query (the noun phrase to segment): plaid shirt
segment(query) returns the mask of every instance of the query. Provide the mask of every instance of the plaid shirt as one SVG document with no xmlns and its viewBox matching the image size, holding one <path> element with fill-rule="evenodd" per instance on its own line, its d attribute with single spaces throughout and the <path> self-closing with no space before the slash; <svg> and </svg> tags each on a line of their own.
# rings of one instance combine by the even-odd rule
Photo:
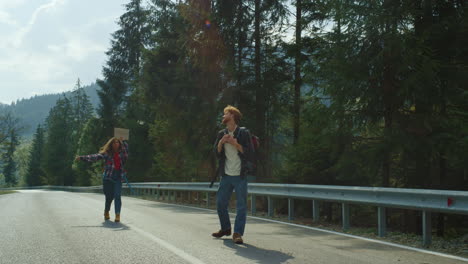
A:
<svg viewBox="0 0 468 264">
<path fill-rule="evenodd" d="M 121 172 L 118 179 L 113 179 L 112 176 L 115 169 L 115 166 L 113 156 L 106 153 L 100 154 L 102 153 L 79 156 L 80 160 L 91 162 L 94 162 L 100 160 L 104 160 L 105 162 L 104 166 L 103 179 L 106 180 L 119 180 L 123 182 L 124 181 L 124 177 L 123 177 L 125 173 L 124 166 L 127 160 L 128 156 L 128 145 L 126 141 L 123 141 L 122 148 L 119 154 L 121 161 Z"/>
</svg>

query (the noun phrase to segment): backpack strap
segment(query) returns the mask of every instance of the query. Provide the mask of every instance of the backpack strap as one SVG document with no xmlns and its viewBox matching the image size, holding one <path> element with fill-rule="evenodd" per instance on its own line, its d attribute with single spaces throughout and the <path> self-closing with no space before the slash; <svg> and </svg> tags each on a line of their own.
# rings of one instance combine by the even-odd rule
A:
<svg viewBox="0 0 468 264">
<path fill-rule="evenodd" d="M 246 127 L 239 127 L 239 131 L 237 136 L 239 136 L 241 132 L 245 132 L 248 131 Z"/>
</svg>

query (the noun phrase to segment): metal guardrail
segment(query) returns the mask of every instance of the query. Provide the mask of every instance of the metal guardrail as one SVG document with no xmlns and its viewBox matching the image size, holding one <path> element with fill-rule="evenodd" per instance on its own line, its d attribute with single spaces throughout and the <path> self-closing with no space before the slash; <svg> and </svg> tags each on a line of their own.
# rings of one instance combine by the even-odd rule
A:
<svg viewBox="0 0 468 264">
<path fill-rule="evenodd" d="M 45 186 L 40 186 L 20 187 L 0 188 L 0 192 L 2 190 L 8 191 L 9 190 L 40 190 L 42 189 L 59 191 L 82 192 L 102 192 L 102 186 L 88 186 L 84 187 L 78 186 L 59 186 L 43 185 Z"/>
<path fill-rule="evenodd" d="M 468 191 L 454 191 L 419 189 L 364 187 L 309 185 L 287 184 L 249 183 L 248 192 L 251 197 L 251 212 L 254 216 L 256 212 L 256 196 L 266 196 L 268 203 L 268 216 L 273 216 L 274 212 L 273 198 L 288 198 L 288 220 L 294 220 L 294 199 L 312 200 L 312 213 L 314 222 L 319 220 L 319 206 L 322 201 L 341 203 L 342 207 L 342 226 L 344 230 L 349 229 L 349 204 L 358 204 L 376 206 L 378 213 L 378 235 L 382 237 L 386 235 L 386 208 L 396 208 L 422 211 L 423 244 L 428 246 L 431 242 L 431 213 L 447 213 L 468 215 Z M 209 183 L 191 182 L 149 182 L 147 183 L 132 183 L 132 188 L 137 195 L 155 195 L 159 201 L 161 197 L 172 197 L 177 191 L 200 192 L 206 193 L 206 202 L 208 207 L 210 202 L 210 194 L 217 191 L 218 183 L 209 189 Z M 33 189 L 45 189 L 71 191 L 94 192 L 101 192 L 101 186 L 81 187 L 40 186 Z M 128 192 L 128 186 L 122 186 Z"/>
</svg>

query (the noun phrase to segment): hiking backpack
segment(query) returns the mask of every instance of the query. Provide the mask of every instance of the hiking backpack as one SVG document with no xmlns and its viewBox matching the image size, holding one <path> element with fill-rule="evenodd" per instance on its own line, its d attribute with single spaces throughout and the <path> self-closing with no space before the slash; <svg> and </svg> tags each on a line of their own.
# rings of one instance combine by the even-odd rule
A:
<svg viewBox="0 0 468 264">
<path fill-rule="evenodd" d="M 257 167 L 258 159 L 259 161 L 258 154 L 258 150 L 260 146 L 260 142 L 259 137 L 258 137 L 255 135 L 250 133 L 250 131 L 249 130 L 249 134 L 251 142 L 251 146 L 252 148 L 250 152 L 250 157 L 248 157 L 248 162 L 249 174 L 252 176 L 256 175 Z"/>
</svg>

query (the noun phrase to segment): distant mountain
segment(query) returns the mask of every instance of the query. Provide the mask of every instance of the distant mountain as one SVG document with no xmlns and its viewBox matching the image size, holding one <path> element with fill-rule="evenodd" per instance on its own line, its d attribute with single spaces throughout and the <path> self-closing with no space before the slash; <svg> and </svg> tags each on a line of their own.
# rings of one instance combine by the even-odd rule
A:
<svg viewBox="0 0 468 264">
<path fill-rule="evenodd" d="M 18 100 L 10 105 L 0 104 L 0 112 L 7 111 L 11 111 L 15 116 L 19 118 L 21 123 L 24 128 L 23 132 L 21 136 L 29 139 L 34 133 L 38 124 L 43 124 L 51 108 L 55 106 L 57 100 L 65 94 L 67 97 L 71 96 L 71 91 L 63 93 L 57 94 L 38 95 L 27 99 Z M 88 96 L 95 110 L 99 103 L 99 98 L 97 94 L 98 85 L 94 83 L 88 86 L 82 86 Z"/>
</svg>

